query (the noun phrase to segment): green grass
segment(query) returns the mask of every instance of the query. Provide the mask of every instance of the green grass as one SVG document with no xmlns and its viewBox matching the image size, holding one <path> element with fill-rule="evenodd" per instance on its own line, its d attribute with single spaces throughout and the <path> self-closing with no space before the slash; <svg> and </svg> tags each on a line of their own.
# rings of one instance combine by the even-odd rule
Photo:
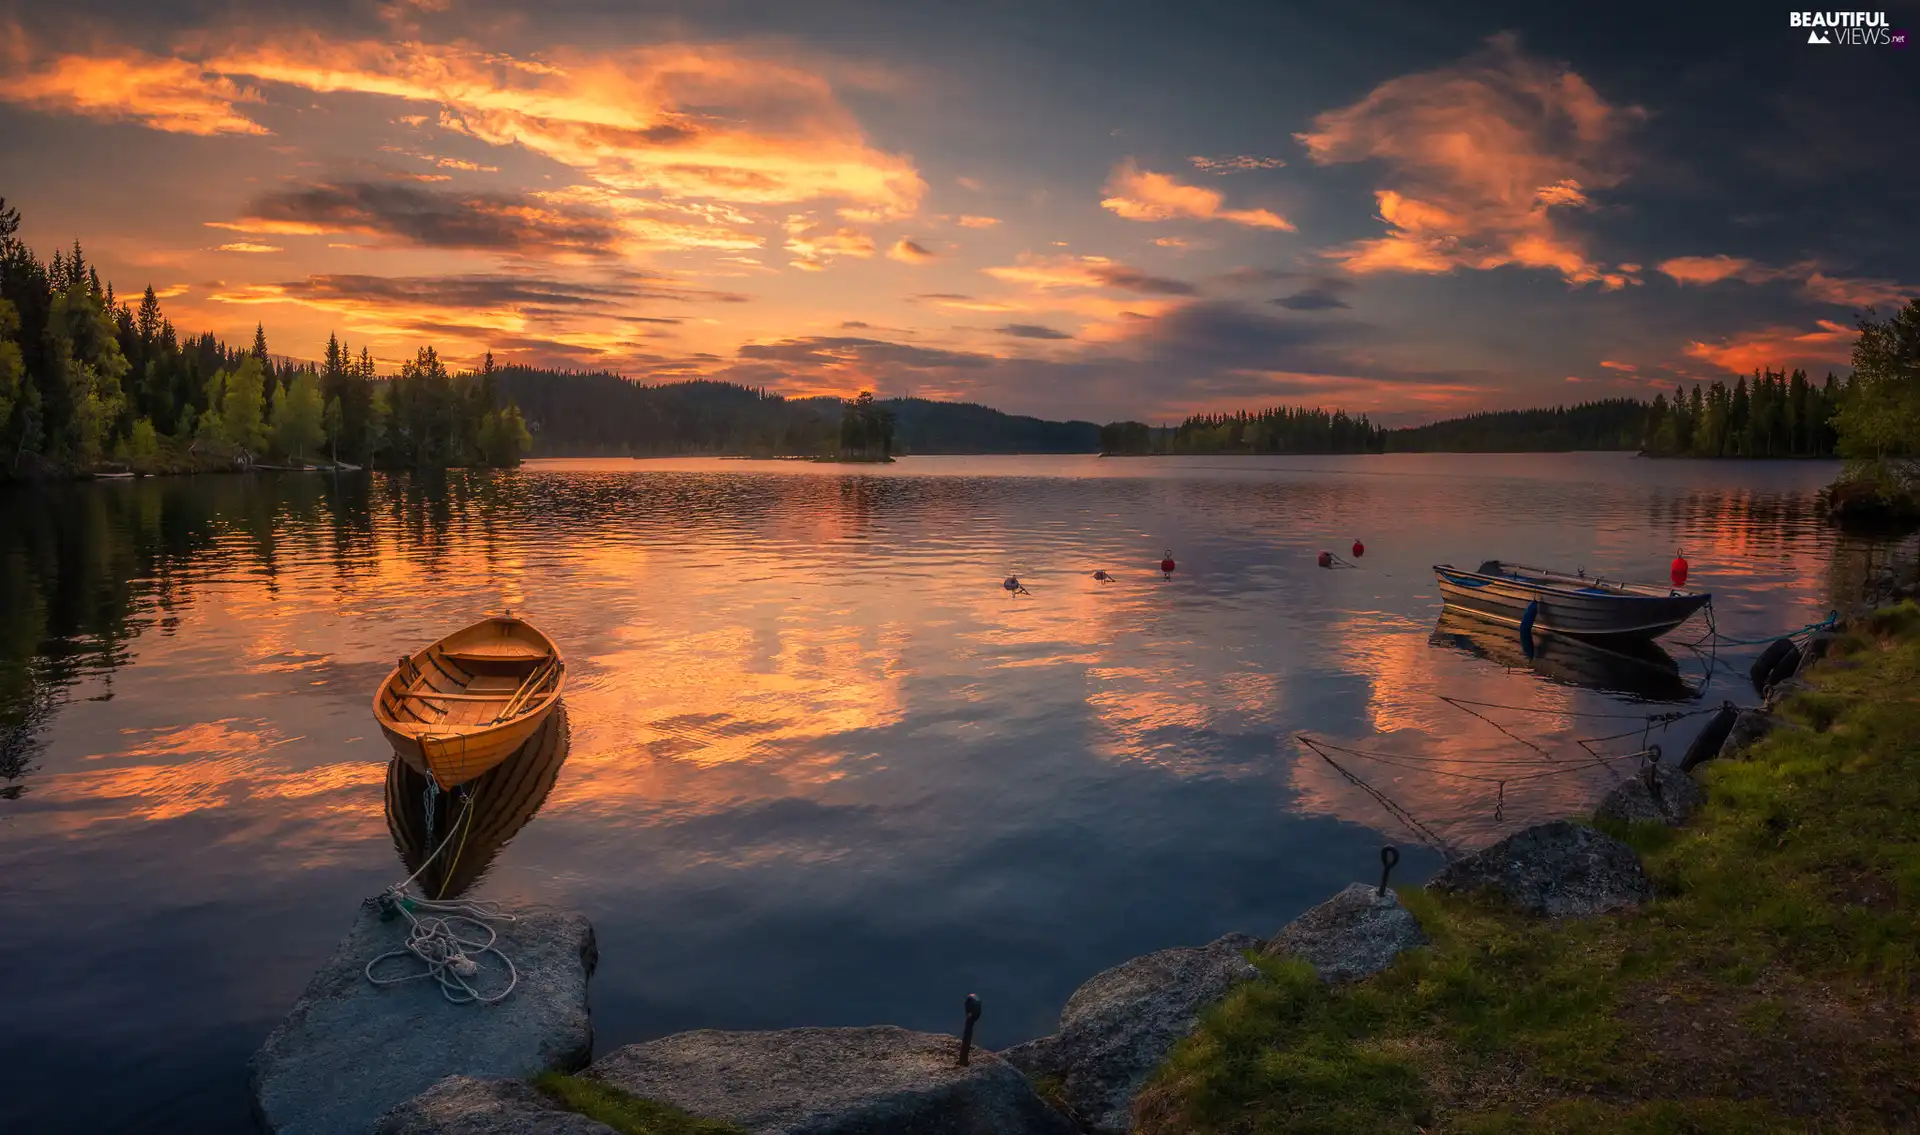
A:
<svg viewBox="0 0 1920 1135">
<path fill-rule="evenodd" d="M 745 1135 L 743 1129 L 728 1123 L 697 1118 L 667 1104 L 634 1096 L 595 1079 L 557 1073 L 543 1073 L 534 1080 L 535 1086 L 562 1107 L 597 1121 L 625 1135 Z"/>
<path fill-rule="evenodd" d="M 1540 1132 L 1867 1131 L 1920 1125 L 1920 1042 L 1911 1005 L 1920 971 L 1920 609 L 1909 603 L 1871 617 L 1836 649 L 1852 661 L 1812 671 L 1815 688 L 1789 701 L 1782 712 L 1804 728 L 1780 729 L 1742 759 L 1705 766 L 1710 801 L 1690 827 L 1679 832 L 1643 825 L 1613 832 L 1641 852 L 1661 897 L 1639 912 L 1550 926 L 1472 898 L 1401 893 L 1435 942 L 1371 980 L 1341 990 L 1322 987 L 1300 963 L 1258 959 L 1266 980 L 1246 984 L 1213 1009 L 1162 1068 L 1137 1105 L 1141 1132 Z"/>
</svg>

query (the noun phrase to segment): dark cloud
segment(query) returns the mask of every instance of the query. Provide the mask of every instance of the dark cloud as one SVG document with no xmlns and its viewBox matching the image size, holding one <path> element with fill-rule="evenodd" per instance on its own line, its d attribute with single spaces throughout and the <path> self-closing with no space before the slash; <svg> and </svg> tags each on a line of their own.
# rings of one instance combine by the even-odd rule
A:
<svg viewBox="0 0 1920 1135">
<path fill-rule="evenodd" d="M 858 320 L 848 320 L 841 323 L 840 327 L 844 330 L 866 329 L 870 326 L 867 322 Z"/>
<path fill-rule="evenodd" d="M 1242 266 L 1233 268 L 1215 278 L 1218 282 L 1231 286 L 1245 286 L 1300 279 L 1303 275 L 1302 271 L 1264 268 Z"/>
<path fill-rule="evenodd" d="M 1074 338 L 1071 334 L 1059 331 L 1042 325 L 1013 323 L 997 328 L 998 333 L 1021 338 L 1044 340 L 1065 340 Z"/>
<path fill-rule="evenodd" d="M 275 191 L 254 198 L 237 228 L 244 231 L 250 223 L 269 233 L 277 226 L 306 226 L 326 232 L 371 234 L 419 247 L 544 254 L 560 251 L 613 256 L 623 235 L 615 220 L 586 211 L 560 209 L 524 196 L 432 189 L 411 183 L 354 181 Z"/>
<path fill-rule="evenodd" d="M 1287 296 L 1276 298 L 1268 302 L 1286 309 L 1296 311 L 1313 311 L 1346 308 L 1350 306 L 1343 297 L 1343 293 L 1352 291 L 1353 282 L 1337 277 L 1326 277 Z"/>
<path fill-rule="evenodd" d="M 852 337 L 805 337 L 768 344 L 751 344 L 741 347 L 736 354 L 743 359 L 814 365 L 844 364 L 854 362 L 872 365 L 920 368 L 951 368 L 974 369 L 985 367 L 996 361 L 992 356 L 933 348 L 925 348 L 875 339 Z"/>
<path fill-rule="evenodd" d="M 1143 294 L 1185 296 L 1196 295 L 1198 290 L 1194 285 L 1177 279 L 1154 276 L 1126 266 L 1117 264 L 1096 266 L 1091 269 L 1091 274 L 1107 286 Z"/>
<path fill-rule="evenodd" d="M 1274 316 L 1228 301 L 1204 301 L 1182 305 L 1149 322 L 1131 341 L 1140 345 L 1150 357 L 1181 360 L 1182 366 L 1327 371 L 1340 367 L 1332 348 L 1351 339 L 1359 326 L 1326 321 L 1301 321 Z"/>
<path fill-rule="evenodd" d="M 401 303 L 447 309 L 531 308 L 528 314 L 542 314 L 540 308 L 559 309 L 545 314 L 561 314 L 623 307 L 637 299 L 667 299 L 720 298 L 722 294 L 678 289 L 650 280 L 643 282 L 629 274 L 629 282 L 617 284 L 580 283 L 526 275 L 477 274 L 432 276 L 390 277 L 360 274 L 321 274 L 277 285 L 277 290 L 292 299 Z M 680 322 L 674 319 L 635 316 L 622 316 L 633 321 L 663 323 Z"/>
</svg>

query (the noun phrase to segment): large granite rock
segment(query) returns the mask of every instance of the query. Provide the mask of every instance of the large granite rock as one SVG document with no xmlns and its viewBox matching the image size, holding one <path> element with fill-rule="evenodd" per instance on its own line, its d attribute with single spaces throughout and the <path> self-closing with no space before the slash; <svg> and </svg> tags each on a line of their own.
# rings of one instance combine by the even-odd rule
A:
<svg viewBox="0 0 1920 1135">
<path fill-rule="evenodd" d="M 1072 995 L 1063 1010 L 1058 1033 L 1009 1049 L 1001 1055 L 1028 1075 L 1059 1082 L 1063 1101 L 1080 1121 L 1097 1133 L 1127 1132 L 1133 1098 L 1177 1042 L 1193 1030 L 1202 1011 L 1241 982 L 1259 975 L 1243 954 L 1263 946 L 1258 938 L 1233 933 L 1204 947 L 1170 948 L 1124 962 L 1091 978 Z"/>
<path fill-rule="evenodd" d="M 968 1067 L 957 1066 L 959 1039 L 879 1025 L 865 1028 L 806 1028 L 758 1032 L 692 1031 L 622 1048 L 597 1060 L 586 1074 L 627 1092 L 667 1103 L 700 1117 L 728 1121 L 756 1135 L 1072 1135 L 1072 1125 L 1040 1099 L 1019 1071 L 990 1052 L 974 1049 Z"/>
<path fill-rule="evenodd" d="M 487 1079 L 453 1076 L 440 1081 L 426 1092 L 396 1106 L 382 1117 L 374 1129 L 376 1135 L 617 1135 L 612 1129 L 592 1119 L 556 1108 L 545 1096 L 523 1081 Z"/>
<path fill-rule="evenodd" d="M 1639 906 L 1653 898 L 1653 888 L 1635 853 L 1627 845 L 1589 827 L 1559 820 L 1524 829 L 1484 850 L 1447 865 L 1430 880 L 1427 887 L 1442 892 L 1491 891 L 1524 912 L 1550 917 L 1587 916 Z"/>
<path fill-rule="evenodd" d="M 449 1075 L 522 1079 L 547 1070 L 574 1071 L 589 1062 L 593 1043 L 586 988 L 598 956 L 590 923 L 580 914 L 529 913 L 499 925 L 498 946 L 518 967 L 518 986 L 497 1003 L 456 1005 L 429 978 L 376 988 L 363 973 L 368 960 L 402 945 L 408 924 L 404 919 L 381 921 L 376 901 L 364 901 L 350 932 L 312 979 L 286 1019 L 272 1033 L 250 1063 L 255 1112 L 263 1129 L 277 1135 L 364 1135 L 387 1110 L 423 1092 Z"/>
<path fill-rule="evenodd" d="M 1281 930 L 1265 947 L 1266 954 L 1298 957 L 1312 964 L 1322 981 L 1341 982 L 1361 979 L 1386 969 L 1405 950 L 1429 944 L 1429 939 L 1415 918 L 1389 889 L 1382 895 L 1375 886 L 1355 882 L 1330 899 L 1304 913 Z"/>
<path fill-rule="evenodd" d="M 1681 826 L 1707 800 L 1704 788 L 1689 775 L 1674 765 L 1657 762 L 1648 769 L 1638 770 L 1606 795 L 1594 813 L 1596 821 L 1611 820 L 1622 823 L 1657 823 L 1669 826 Z"/>
</svg>

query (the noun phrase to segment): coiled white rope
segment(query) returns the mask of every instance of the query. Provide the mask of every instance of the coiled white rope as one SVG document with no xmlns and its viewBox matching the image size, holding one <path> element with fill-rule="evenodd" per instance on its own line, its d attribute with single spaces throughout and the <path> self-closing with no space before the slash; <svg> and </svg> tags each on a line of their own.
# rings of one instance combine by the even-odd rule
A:
<svg viewBox="0 0 1920 1135">
<path fill-rule="evenodd" d="M 518 972 L 511 958 L 497 947 L 498 933 L 492 923 L 517 921 L 495 902 L 434 900 L 409 894 L 408 889 L 451 844 L 471 826 L 475 798 L 470 796 L 459 820 L 451 826 L 446 837 L 411 876 L 381 893 L 382 918 L 403 917 L 411 924 L 403 948 L 382 953 L 365 964 L 364 974 L 372 985 L 384 987 L 429 977 L 438 983 L 446 999 L 455 1004 L 494 1003 L 507 997 L 517 985 Z M 484 992 L 471 981 L 487 969 L 479 961 L 490 953 L 504 963 L 507 983 L 496 992 Z M 375 968 L 388 959 L 415 959 L 424 967 L 415 972 L 389 977 L 375 976 Z"/>
</svg>

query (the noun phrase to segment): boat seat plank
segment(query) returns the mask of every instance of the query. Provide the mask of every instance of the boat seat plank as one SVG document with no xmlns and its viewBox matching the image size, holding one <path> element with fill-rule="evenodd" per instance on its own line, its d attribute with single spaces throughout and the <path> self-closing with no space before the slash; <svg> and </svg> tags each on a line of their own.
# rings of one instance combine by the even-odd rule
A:
<svg viewBox="0 0 1920 1135">
<path fill-rule="evenodd" d="M 446 657 L 456 662 L 479 662 L 488 663 L 537 661 L 550 657 L 549 652 L 531 644 L 512 640 L 495 643 L 476 643 L 442 648 L 441 653 Z"/>
<path fill-rule="evenodd" d="M 514 689 L 510 687 L 506 689 L 483 693 L 445 693 L 429 691 L 410 691 L 399 695 L 404 698 L 426 700 L 479 701 L 503 703 L 511 699 Z"/>
</svg>

